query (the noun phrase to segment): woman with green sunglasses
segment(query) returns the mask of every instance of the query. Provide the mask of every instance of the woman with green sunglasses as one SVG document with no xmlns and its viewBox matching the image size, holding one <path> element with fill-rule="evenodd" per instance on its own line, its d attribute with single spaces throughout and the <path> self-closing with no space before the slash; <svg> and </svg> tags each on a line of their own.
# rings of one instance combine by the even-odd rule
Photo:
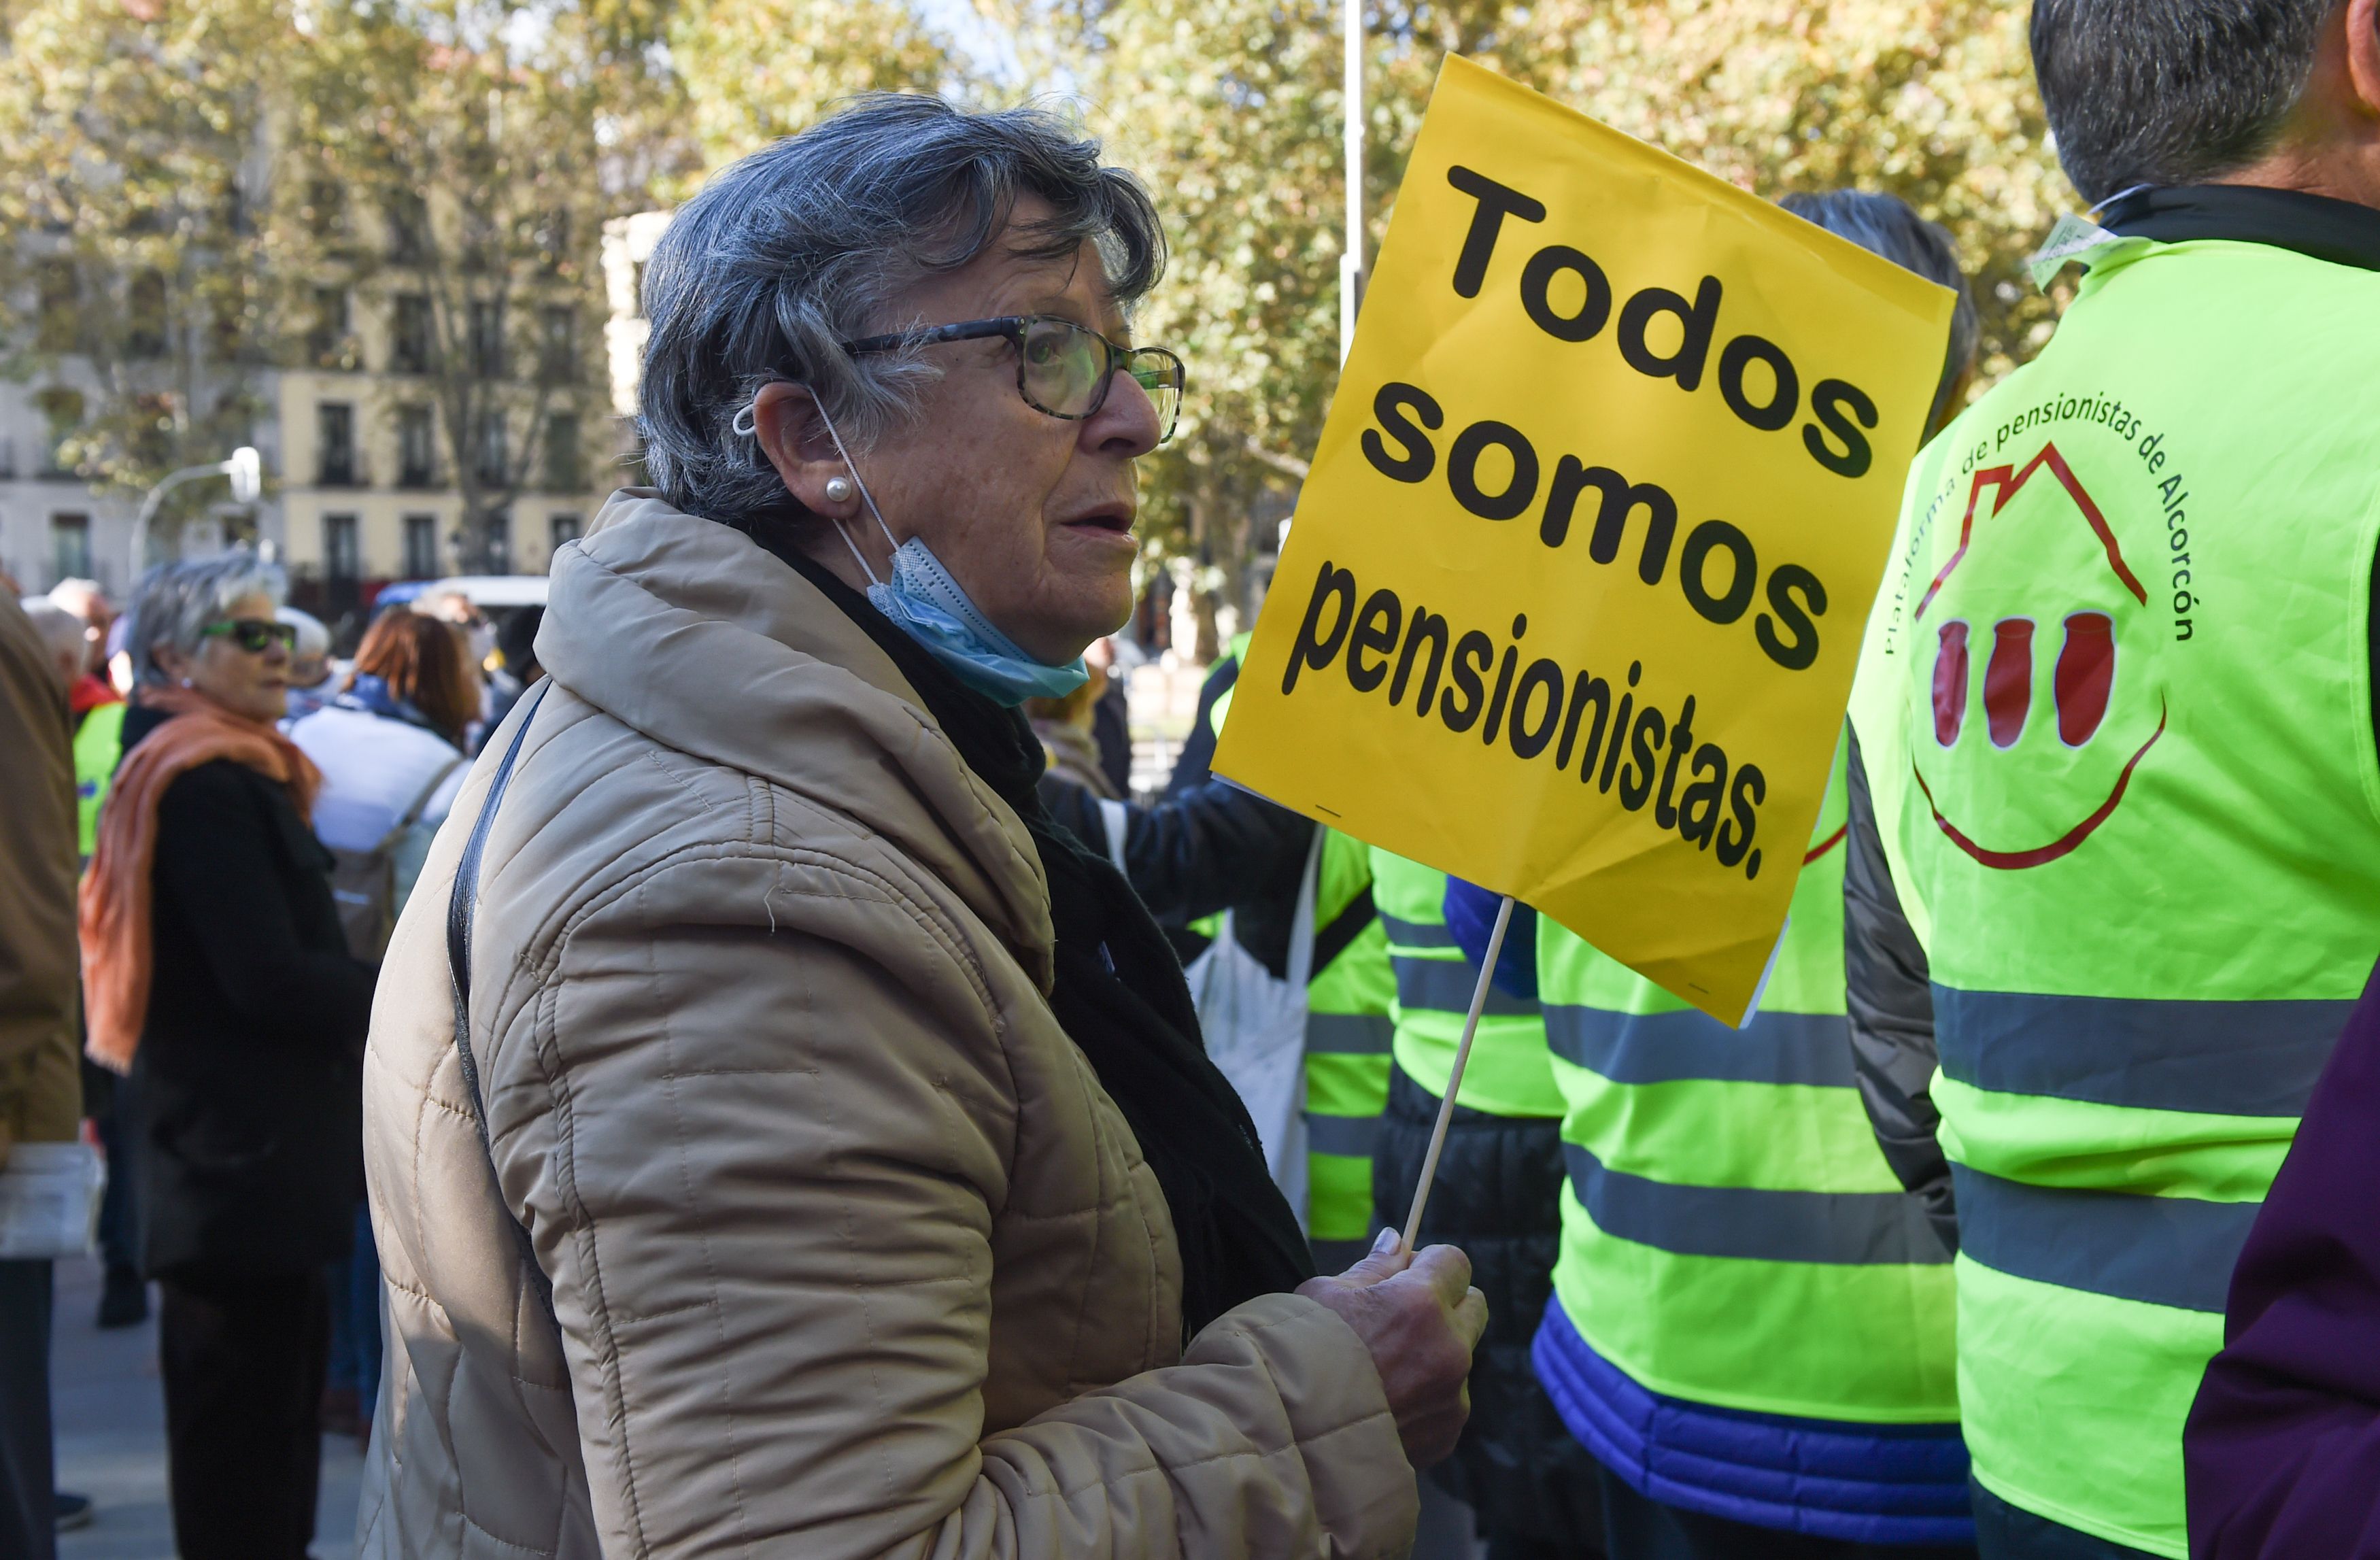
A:
<svg viewBox="0 0 2380 1560">
<path fill-rule="evenodd" d="M 144 1273 L 161 1285 L 160 1348 L 176 1542 L 181 1555 L 301 1555 L 314 1522 L 321 1396 L 329 1338 L 325 1266 L 348 1253 L 360 1180 L 358 1094 L 374 969 L 348 955 L 330 883 L 330 859 L 309 826 L 319 772 L 275 725 L 284 712 L 294 628 L 274 619 L 284 588 L 279 567 L 241 551 L 153 568 L 137 589 L 126 628 L 139 678 L 123 729 L 125 752 L 103 810 L 80 913 L 89 1053 L 130 1079 L 124 1100 Z"/>
</svg>

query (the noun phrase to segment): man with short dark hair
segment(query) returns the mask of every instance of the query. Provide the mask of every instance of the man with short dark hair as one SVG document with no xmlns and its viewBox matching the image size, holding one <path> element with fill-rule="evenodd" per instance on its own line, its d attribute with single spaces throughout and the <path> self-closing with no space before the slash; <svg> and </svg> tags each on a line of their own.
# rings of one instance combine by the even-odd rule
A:
<svg viewBox="0 0 2380 1560">
<path fill-rule="evenodd" d="M 1985 1557 L 2185 1556 L 2181 1425 L 2222 1330 L 2230 1269 L 2380 943 L 2380 760 L 2374 736 L 2373 557 L 2380 538 L 2380 0 L 2036 0 L 2031 38 L 2058 152 L 2098 224 L 2062 224 L 2043 260 L 2079 259 L 2086 273 L 2053 341 L 1920 453 L 1855 689 L 1846 958 L 1862 1086 L 1888 1158 L 1907 1186 L 1956 1211 L 1960 1392 Z"/>
</svg>

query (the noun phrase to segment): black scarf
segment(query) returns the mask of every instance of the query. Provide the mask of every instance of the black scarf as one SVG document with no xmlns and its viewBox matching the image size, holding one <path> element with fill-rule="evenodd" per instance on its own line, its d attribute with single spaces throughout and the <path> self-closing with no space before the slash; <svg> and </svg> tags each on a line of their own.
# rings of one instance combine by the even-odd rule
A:
<svg viewBox="0 0 2380 1560">
<path fill-rule="evenodd" d="M 1293 1214 L 1268 1172 L 1257 1131 L 1239 1096 L 1205 1054 L 1196 1015 L 1173 951 L 1123 875 L 1049 815 L 1037 792 L 1046 756 L 1024 716 L 965 687 L 925 650 L 830 571 L 799 551 L 784 521 L 764 517 L 738 528 L 818 588 L 891 658 L 972 770 L 1017 813 L 1032 835 L 1048 880 L 1054 940 L 1053 1013 L 1120 1110 L 1166 1196 L 1181 1252 L 1184 1338 L 1236 1305 L 1261 1294 L 1288 1291 L 1315 1274 L 1310 1250 Z"/>
</svg>

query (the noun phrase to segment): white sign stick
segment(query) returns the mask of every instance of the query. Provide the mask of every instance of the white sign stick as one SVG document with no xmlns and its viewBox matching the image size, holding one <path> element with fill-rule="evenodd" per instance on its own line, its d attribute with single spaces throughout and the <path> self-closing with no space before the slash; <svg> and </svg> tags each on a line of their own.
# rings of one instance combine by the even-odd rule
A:
<svg viewBox="0 0 2380 1560">
<path fill-rule="evenodd" d="M 1490 984 L 1515 903 L 1509 895 L 1502 899 L 1488 946 L 1421 1172 L 1403 1235 L 1402 1248 L 1407 1254 L 1413 1252 L 1475 1035 L 1490 989 Z"/>
</svg>

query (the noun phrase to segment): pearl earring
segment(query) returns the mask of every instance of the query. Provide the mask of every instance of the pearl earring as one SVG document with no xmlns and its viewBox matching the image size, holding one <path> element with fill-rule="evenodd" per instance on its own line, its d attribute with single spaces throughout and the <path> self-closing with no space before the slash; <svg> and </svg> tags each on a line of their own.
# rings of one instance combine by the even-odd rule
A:
<svg viewBox="0 0 2380 1560">
<path fill-rule="evenodd" d="M 825 495 L 830 502 L 840 504 L 846 502 L 854 495 L 853 483 L 845 477 L 836 476 L 829 479 L 824 487 Z"/>
</svg>

